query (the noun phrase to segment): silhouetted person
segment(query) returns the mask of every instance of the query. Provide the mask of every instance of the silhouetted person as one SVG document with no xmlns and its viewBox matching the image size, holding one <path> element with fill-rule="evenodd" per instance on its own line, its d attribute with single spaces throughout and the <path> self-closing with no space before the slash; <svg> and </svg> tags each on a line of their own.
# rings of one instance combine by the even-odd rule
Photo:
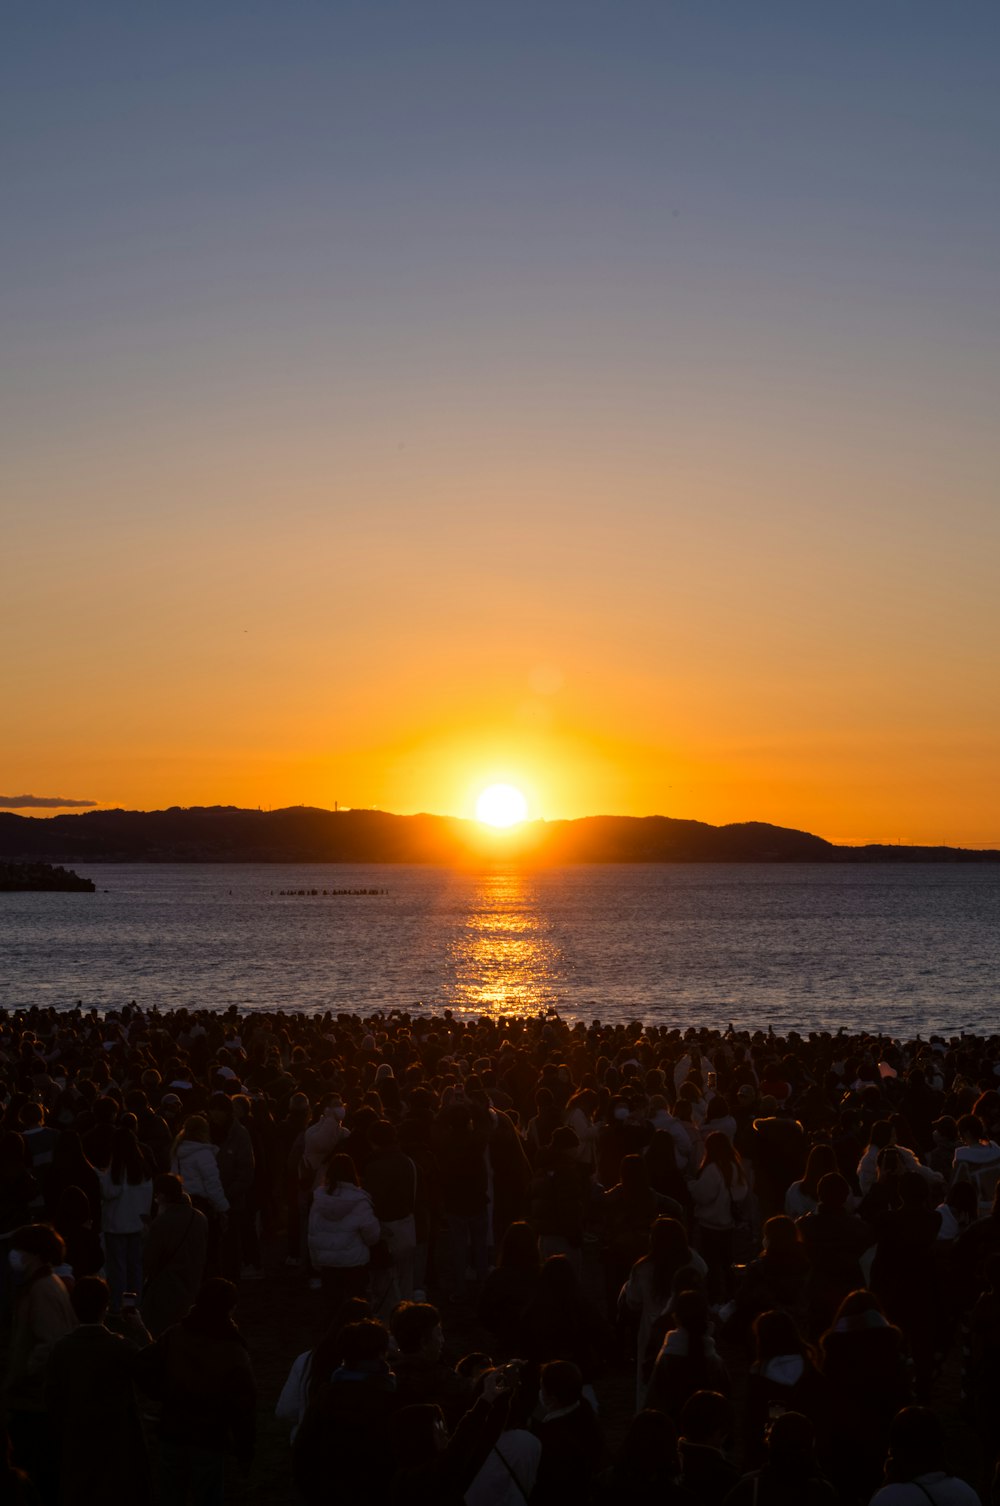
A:
<svg viewBox="0 0 1000 1506">
<path fill-rule="evenodd" d="M 133 1381 L 136 1346 L 148 1341 L 148 1335 L 134 1310 L 124 1315 L 127 1337 L 109 1332 L 104 1322 L 110 1299 L 109 1287 L 100 1277 L 84 1277 L 75 1284 L 71 1298 L 80 1326 L 57 1342 L 49 1357 L 46 1374 L 46 1399 L 59 1460 L 59 1506 L 89 1506 L 96 1501 L 125 1501 L 139 1506 L 150 1499 L 149 1463 Z"/>
</svg>

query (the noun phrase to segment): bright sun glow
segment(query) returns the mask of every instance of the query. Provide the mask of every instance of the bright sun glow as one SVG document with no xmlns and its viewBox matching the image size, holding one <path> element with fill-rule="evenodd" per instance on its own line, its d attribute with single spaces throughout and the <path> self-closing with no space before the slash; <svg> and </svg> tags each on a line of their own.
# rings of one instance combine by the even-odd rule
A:
<svg viewBox="0 0 1000 1506">
<path fill-rule="evenodd" d="M 509 827 L 525 820 L 527 813 L 527 802 L 521 791 L 507 784 L 494 784 L 485 789 L 478 798 L 476 804 L 476 816 L 479 821 L 497 827 Z"/>
</svg>

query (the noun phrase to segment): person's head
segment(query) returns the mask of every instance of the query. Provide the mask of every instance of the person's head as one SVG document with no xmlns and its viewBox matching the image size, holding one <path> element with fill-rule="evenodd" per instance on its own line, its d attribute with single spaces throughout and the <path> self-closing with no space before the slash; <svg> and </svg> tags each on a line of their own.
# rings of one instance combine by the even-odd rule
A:
<svg viewBox="0 0 1000 1506">
<path fill-rule="evenodd" d="M 985 1142 L 986 1138 L 985 1129 L 981 1119 L 977 1115 L 969 1113 L 961 1116 L 957 1121 L 957 1127 L 958 1135 L 963 1145 L 970 1146 Z"/>
<path fill-rule="evenodd" d="M 184 1191 L 182 1180 L 178 1175 L 171 1173 L 160 1173 L 154 1178 L 153 1185 L 154 1200 L 160 1208 L 168 1206 L 186 1204 L 189 1200 Z"/>
<path fill-rule="evenodd" d="M 134 1131 L 128 1128 L 119 1126 L 114 1132 L 110 1165 L 110 1179 L 116 1186 L 126 1182 L 136 1186 L 146 1178 L 145 1155 Z"/>
<path fill-rule="evenodd" d="M 341 1333 L 341 1350 L 344 1367 L 349 1370 L 367 1370 L 380 1369 L 384 1363 L 389 1347 L 389 1332 L 382 1323 L 369 1318 L 345 1325 Z"/>
<path fill-rule="evenodd" d="M 732 1431 L 735 1417 L 734 1406 L 730 1399 L 715 1391 L 698 1390 L 685 1403 L 680 1418 L 680 1437 L 692 1443 L 708 1447 L 721 1448 Z"/>
<path fill-rule="evenodd" d="M 825 1212 L 842 1212 L 850 1195 L 850 1187 L 845 1177 L 839 1172 L 827 1172 L 820 1180 L 818 1186 L 818 1208 Z"/>
<path fill-rule="evenodd" d="M 941 1423 L 935 1412 L 925 1406 L 907 1406 L 897 1413 L 890 1427 L 888 1456 L 886 1462 L 886 1477 L 894 1482 L 902 1482 L 930 1472 L 946 1468 L 945 1438 Z"/>
<path fill-rule="evenodd" d="M 809 1197 L 816 1198 L 820 1179 L 825 1175 L 838 1169 L 836 1154 L 832 1146 L 827 1143 L 813 1145 L 809 1153 L 803 1179 L 803 1190 Z"/>
<path fill-rule="evenodd" d="M 345 1184 L 358 1186 L 358 1179 L 354 1162 L 350 1155 L 343 1153 L 337 1153 L 329 1158 L 326 1168 L 326 1185 L 328 1190 L 333 1191 L 338 1185 Z"/>
<path fill-rule="evenodd" d="M 194 1331 L 212 1337 L 228 1337 L 236 1332 L 232 1316 L 237 1302 L 237 1288 L 232 1282 L 220 1277 L 212 1277 L 204 1282 L 184 1322 Z"/>
<path fill-rule="evenodd" d="M 403 1301 L 395 1308 L 390 1319 L 391 1330 L 400 1354 L 435 1362 L 440 1358 L 444 1345 L 444 1339 L 439 1310 L 430 1303 Z"/>
<path fill-rule="evenodd" d="M 580 1141 L 575 1131 L 570 1126 L 564 1125 L 556 1128 L 553 1132 L 549 1143 L 552 1151 L 567 1157 L 573 1156 L 579 1149 Z"/>
<path fill-rule="evenodd" d="M 539 1400 L 544 1413 L 549 1413 L 570 1408 L 579 1403 L 582 1397 L 583 1381 L 582 1373 L 575 1364 L 564 1360 L 555 1360 L 541 1366 Z"/>
<path fill-rule="evenodd" d="M 106 1281 L 96 1276 L 86 1276 L 75 1281 L 71 1294 L 72 1305 L 80 1324 L 102 1324 L 110 1302 L 110 1290 Z"/>
<path fill-rule="evenodd" d="M 720 1095 L 716 1095 L 709 1103 L 706 1113 L 706 1124 L 727 1118 L 730 1113 L 728 1102 Z"/>
<path fill-rule="evenodd" d="M 797 1226 L 793 1220 L 785 1215 L 776 1215 L 766 1220 L 762 1229 L 762 1254 L 772 1257 L 786 1257 L 791 1252 L 801 1252 L 801 1243 Z"/>
<path fill-rule="evenodd" d="M 693 1349 L 697 1341 L 703 1340 L 708 1328 L 709 1317 L 707 1300 L 703 1291 L 699 1290 L 686 1289 L 679 1292 L 674 1303 L 674 1315 L 678 1327 L 687 1331 Z"/>
<path fill-rule="evenodd" d="M 224 1131 L 231 1125 L 233 1117 L 233 1106 L 229 1097 L 223 1091 L 216 1091 L 211 1094 L 208 1103 L 209 1118 L 212 1128 L 218 1131 Z"/>
<path fill-rule="evenodd" d="M 941 1116 L 932 1123 L 932 1136 L 936 1146 L 950 1148 L 957 1142 L 958 1136 L 956 1121 L 952 1116 Z"/>
<path fill-rule="evenodd" d="M 739 1158 L 726 1134 L 720 1131 L 713 1131 L 706 1137 L 705 1144 L 703 1167 L 715 1164 L 720 1167 L 724 1172 L 732 1168 L 734 1164 L 738 1163 Z"/>
<path fill-rule="evenodd" d="M 184 1121 L 182 1132 L 183 1139 L 205 1144 L 209 1138 L 209 1124 L 205 1116 L 201 1114 L 191 1114 Z"/>
<path fill-rule="evenodd" d="M 866 1332 L 870 1329 L 888 1327 L 880 1301 L 874 1292 L 866 1288 L 859 1288 L 847 1295 L 838 1308 L 831 1327 L 824 1336 L 824 1346 L 832 1334 L 854 1334 Z"/>
<path fill-rule="evenodd" d="M 877 1152 L 895 1144 L 895 1126 L 888 1120 L 878 1120 L 872 1126 L 870 1140 L 870 1144 Z"/>
<path fill-rule="evenodd" d="M 8 1263 L 15 1274 L 28 1277 L 51 1270 L 53 1266 L 61 1264 L 65 1254 L 64 1240 L 50 1224 L 37 1223 L 19 1227 L 8 1238 Z"/>
<path fill-rule="evenodd" d="M 90 1201 L 85 1192 L 75 1184 L 63 1188 L 58 1197 L 54 1217 L 55 1228 L 64 1236 L 71 1231 L 80 1229 L 92 1221 L 92 1209 Z"/>
<path fill-rule="evenodd" d="M 368 1138 L 373 1149 L 380 1150 L 388 1150 L 396 1147 L 398 1138 L 395 1126 L 389 1120 L 381 1119 L 372 1124 L 368 1133 Z"/>
<path fill-rule="evenodd" d="M 786 1475 L 801 1475 L 808 1472 L 814 1461 L 815 1432 L 812 1422 L 800 1412 L 788 1411 L 774 1419 L 769 1425 L 766 1435 L 766 1444 L 768 1467 L 774 1472 Z"/>
<path fill-rule="evenodd" d="M 504 1269 L 515 1268 L 537 1272 L 539 1268 L 538 1236 L 533 1227 L 525 1221 L 514 1221 L 505 1231 L 498 1258 L 498 1267 Z"/>
</svg>

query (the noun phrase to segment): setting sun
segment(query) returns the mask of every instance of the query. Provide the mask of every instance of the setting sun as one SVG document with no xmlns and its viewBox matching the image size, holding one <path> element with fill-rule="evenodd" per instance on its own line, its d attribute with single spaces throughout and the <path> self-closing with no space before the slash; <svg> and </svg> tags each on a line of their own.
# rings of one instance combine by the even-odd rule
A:
<svg viewBox="0 0 1000 1506">
<path fill-rule="evenodd" d="M 478 798 L 476 804 L 476 816 L 479 821 L 497 827 L 509 827 L 525 820 L 527 813 L 527 802 L 521 791 L 507 784 L 494 784 L 485 789 Z"/>
</svg>

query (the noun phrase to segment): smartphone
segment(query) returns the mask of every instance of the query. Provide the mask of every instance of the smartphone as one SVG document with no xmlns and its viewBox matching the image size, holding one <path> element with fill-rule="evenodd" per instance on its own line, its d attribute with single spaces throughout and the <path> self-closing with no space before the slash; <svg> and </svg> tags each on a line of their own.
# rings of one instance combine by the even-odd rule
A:
<svg viewBox="0 0 1000 1506">
<path fill-rule="evenodd" d="M 121 1310 L 123 1314 L 137 1311 L 138 1306 L 138 1295 L 133 1291 L 127 1291 L 122 1294 Z"/>
</svg>

